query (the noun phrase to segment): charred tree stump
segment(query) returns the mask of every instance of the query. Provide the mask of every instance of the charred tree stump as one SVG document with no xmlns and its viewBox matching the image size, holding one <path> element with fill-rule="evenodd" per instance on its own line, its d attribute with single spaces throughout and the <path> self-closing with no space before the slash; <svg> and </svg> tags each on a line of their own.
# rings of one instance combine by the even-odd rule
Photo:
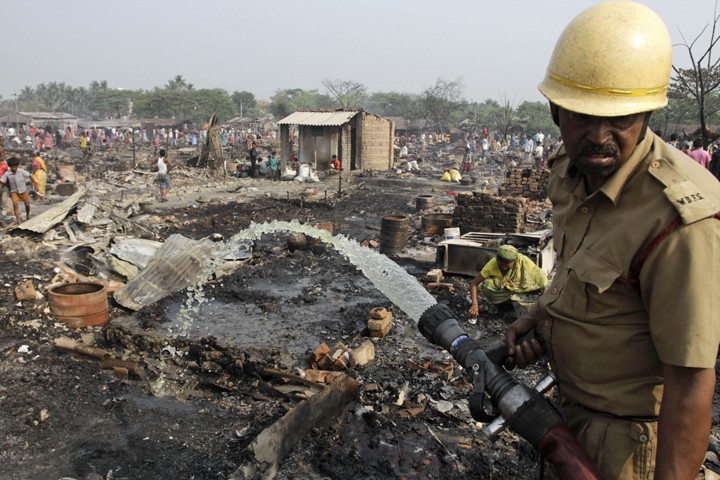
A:
<svg viewBox="0 0 720 480">
<path fill-rule="evenodd" d="M 204 167 L 208 169 L 212 176 L 225 175 L 223 151 L 220 136 L 220 127 L 217 123 L 217 116 L 213 113 L 208 124 L 207 137 L 202 147 L 200 156 L 198 160 L 198 167 Z"/>
</svg>

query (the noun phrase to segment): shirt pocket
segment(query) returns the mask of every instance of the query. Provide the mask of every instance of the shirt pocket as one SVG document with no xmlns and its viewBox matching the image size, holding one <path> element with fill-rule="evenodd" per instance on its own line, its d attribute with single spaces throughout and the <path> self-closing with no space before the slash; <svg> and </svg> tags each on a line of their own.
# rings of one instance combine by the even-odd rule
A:
<svg viewBox="0 0 720 480">
<path fill-rule="evenodd" d="M 584 322 L 591 323 L 607 323 L 600 318 L 605 316 L 612 300 L 604 298 L 604 294 L 622 273 L 584 247 L 580 247 L 567 261 L 568 280 L 562 294 L 564 303 L 571 306 L 571 316 Z"/>
<path fill-rule="evenodd" d="M 579 280 L 596 288 L 597 292 L 601 294 L 608 290 L 618 278 L 622 275 L 622 271 L 618 268 L 610 264 L 584 247 L 580 247 L 576 253 L 568 260 L 568 268 L 574 271 Z"/>
<path fill-rule="evenodd" d="M 606 324 L 628 324 L 641 323 L 643 317 L 636 314 L 643 309 L 642 300 L 637 289 L 617 281 L 624 274 L 620 268 L 608 262 L 586 248 L 582 246 L 569 261 L 568 266 L 580 283 L 578 294 L 584 297 L 583 308 L 576 313 L 584 313 L 584 320 L 589 323 Z M 575 305 L 580 306 L 576 300 Z"/>
</svg>

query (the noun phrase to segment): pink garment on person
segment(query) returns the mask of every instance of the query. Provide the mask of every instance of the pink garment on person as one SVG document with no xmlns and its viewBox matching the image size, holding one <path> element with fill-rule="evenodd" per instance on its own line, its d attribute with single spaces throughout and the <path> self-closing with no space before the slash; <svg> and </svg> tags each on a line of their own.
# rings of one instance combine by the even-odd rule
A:
<svg viewBox="0 0 720 480">
<path fill-rule="evenodd" d="M 705 150 L 701 148 L 696 149 L 691 151 L 688 155 L 694 160 L 702 166 L 707 169 L 711 160 L 710 154 Z"/>
</svg>

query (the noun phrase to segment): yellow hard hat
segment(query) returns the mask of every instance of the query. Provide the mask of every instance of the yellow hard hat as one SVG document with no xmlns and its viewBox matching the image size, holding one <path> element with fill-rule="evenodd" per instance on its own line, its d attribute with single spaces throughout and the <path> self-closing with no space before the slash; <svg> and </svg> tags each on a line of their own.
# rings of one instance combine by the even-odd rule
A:
<svg viewBox="0 0 720 480">
<path fill-rule="evenodd" d="M 638 3 L 627 1 L 611 1 L 590 7 L 574 18 L 562 33 L 555 47 L 544 79 L 538 88 L 549 101 L 567 110 L 590 115 L 612 117 L 660 109 L 667 105 L 667 93 L 672 63 L 672 49 L 670 37 L 664 22 L 654 11 Z"/>
</svg>

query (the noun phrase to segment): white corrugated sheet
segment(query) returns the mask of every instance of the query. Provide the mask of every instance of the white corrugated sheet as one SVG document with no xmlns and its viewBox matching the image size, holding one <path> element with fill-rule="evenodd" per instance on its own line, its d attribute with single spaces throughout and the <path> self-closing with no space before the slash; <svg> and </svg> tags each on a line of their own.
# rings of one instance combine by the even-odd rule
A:
<svg viewBox="0 0 720 480">
<path fill-rule="evenodd" d="M 312 126 L 340 126 L 346 123 L 360 112 L 358 111 L 345 111 L 323 112 L 301 111 L 293 113 L 277 122 L 277 124 Z"/>
</svg>

